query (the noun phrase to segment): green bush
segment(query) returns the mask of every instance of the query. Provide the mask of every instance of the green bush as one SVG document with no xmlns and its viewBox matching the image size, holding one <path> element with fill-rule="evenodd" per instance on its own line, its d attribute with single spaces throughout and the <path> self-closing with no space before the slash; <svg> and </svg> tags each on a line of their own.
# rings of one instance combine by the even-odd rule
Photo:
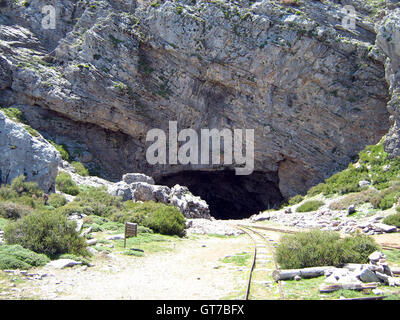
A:
<svg viewBox="0 0 400 320">
<path fill-rule="evenodd" d="M 171 205 L 166 205 L 162 204 L 159 208 L 154 211 L 150 212 L 143 220 L 143 226 L 147 227 L 151 229 L 155 232 L 167 235 L 172 235 L 185 236 L 185 219 L 183 215 L 179 210 L 179 209 Z"/>
<path fill-rule="evenodd" d="M 22 175 L 13 179 L 11 183 L 11 187 L 19 196 L 26 195 L 30 196 L 41 197 L 43 193 L 43 191 L 38 187 L 37 183 L 33 182 L 26 182 L 26 177 Z"/>
<path fill-rule="evenodd" d="M 74 160 L 71 164 L 75 169 L 77 174 L 78 174 L 82 176 L 89 176 L 89 172 L 88 169 L 86 169 L 82 163 L 75 161 Z"/>
<path fill-rule="evenodd" d="M 297 207 L 296 211 L 299 212 L 306 212 L 315 211 L 323 205 L 324 205 L 324 203 L 323 201 L 311 200 L 310 201 L 304 202 L 301 206 Z"/>
<path fill-rule="evenodd" d="M 2 185 L 0 188 L 0 200 L 6 201 L 7 200 L 14 199 L 18 197 L 18 193 L 14 190 L 8 185 Z"/>
<path fill-rule="evenodd" d="M 30 207 L 20 204 L 8 201 L 6 202 L 1 202 L 0 205 L 0 216 L 7 219 L 12 219 L 16 220 L 32 212 L 32 210 Z"/>
<path fill-rule="evenodd" d="M 105 187 L 100 188 L 90 188 L 84 191 L 79 192 L 81 193 L 76 197 L 72 203 L 75 203 L 81 206 L 84 206 L 92 208 L 92 214 L 100 216 L 108 217 L 117 211 L 122 209 L 122 198 L 110 195 L 107 191 Z"/>
<path fill-rule="evenodd" d="M 387 216 L 383 221 L 383 223 L 390 225 L 397 226 L 395 227 L 400 228 L 400 214 L 398 211 L 398 213 Z M 400 208 L 400 207 L 397 207 L 396 210 Z"/>
<path fill-rule="evenodd" d="M 50 140 L 48 140 L 55 148 L 60 154 L 63 160 L 68 161 L 69 161 L 70 156 L 65 145 L 61 144 L 61 145 L 56 144 L 54 141 Z"/>
<path fill-rule="evenodd" d="M 67 204 L 67 201 L 65 197 L 64 196 L 60 194 L 53 193 L 51 194 L 50 194 L 47 202 L 48 204 L 49 205 L 55 208 L 58 208 L 63 206 Z"/>
<path fill-rule="evenodd" d="M 0 245 L 0 269 L 28 269 L 34 267 L 43 266 L 51 260 L 47 256 L 42 254 L 38 254 L 30 250 L 26 249 L 19 245 Z"/>
<path fill-rule="evenodd" d="M 58 190 L 64 193 L 69 194 L 75 196 L 79 194 L 79 189 L 69 174 L 64 172 L 60 172 L 57 177 L 56 180 L 56 186 Z"/>
<path fill-rule="evenodd" d="M 45 211 L 43 212 L 36 212 L 26 216 L 14 222 L 7 224 L 4 230 L 4 237 L 7 244 L 18 244 L 23 247 L 38 253 L 43 253 L 50 257 L 65 253 L 82 254 L 86 254 L 86 242 L 75 230 L 76 226 L 75 222 L 67 220 L 67 217 L 57 212 Z"/>
<path fill-rule="evenodd" d="M 288 200 L 288 204 L 290 205 L 294 205 L 299 203 L 304 200 L 304 196 L 300 195 L 297 195 L 293 197 Z"/>
<path fill-rule="evenodd" d="M 276 250 L 276 259 L 281 268 L 290 269 L 323 266 L 334 266 L 339 267 L 346 263 L 367 263 L 369 254 L 379 249 L 373 239 L 365 235 L 361 235 L 357 234 L 352 236 L 341 239 L 338 233 L 327 231 L 314 230 L 309 232 L 302 232 L 292 235 L 287 235 L 283 236 Z"/>
</svg>

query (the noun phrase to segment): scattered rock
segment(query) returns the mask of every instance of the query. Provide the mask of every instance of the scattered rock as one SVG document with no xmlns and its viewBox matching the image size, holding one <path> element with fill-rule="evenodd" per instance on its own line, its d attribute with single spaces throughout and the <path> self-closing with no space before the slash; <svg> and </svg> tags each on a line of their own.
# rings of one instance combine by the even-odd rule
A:
<svg viewBox="0 0 400 320">
<path fill-rule="evenodd" d="M 71 259 L 57 259 L 59 260 L 54 260 L 48 263 L 46 266 L 51 267 L 58 269 L 61 269 L 78 265 L 82 264 L 82 262 L 75 261 Z"/>
<path fill-rule="evenodd" d="M 113 235 L 106 237 L 106 240 L 123 240 L 124 238 L 124 234 L 119 234 L 117 235 Z"/>
<path fill-rule="evenodd" d="M 143 174 L 139 173 L 127 173 L 123 175 L 122 180 L 124 182 L 129 185 L 130 184 L 138 182 L 144 182 L 150 184 L 155 184 L 155 182 L 153 178 Z"/>
</svg>

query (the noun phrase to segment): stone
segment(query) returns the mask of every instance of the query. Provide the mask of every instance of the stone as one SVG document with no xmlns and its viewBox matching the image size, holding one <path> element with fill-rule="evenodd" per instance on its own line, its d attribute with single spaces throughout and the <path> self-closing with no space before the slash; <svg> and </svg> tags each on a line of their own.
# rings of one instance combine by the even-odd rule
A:
<svg viewBox="0 0 400 320">
<path fill-rule="evenodd" d="M 385 257 L 383 253 L 379 251 L 375 251 L 369 255 L 368 258 L 371 262 L 377 262 L 381 259 Z"/>
<path fill-rule="evenodd" d="M 149 201 L 151 200 L 156 202 L 169 203 L 169 198 L 171 190 L 168 186 L 155 185 L 149 184 L 145 182 L 135 182 L 130 185 L 132 189 L 132 197 L 133 201 Z"/>
<path fill-rule="evenodd" d="M 359 186 L 362 187 L 369 186 L 370 184 L 370 182 L 365 180 L 361 180 L 360 182 L 359 180 Z"/>
<path fill-rule="evenodd" d="M 123 240 L 124 238 L 124 234 L 119 234 L 117 235 L 113 235 L 106 237 L 106 240 Z"/>
<path fill-rule="evenodd" d="M 195 196 L 191 193 L 187 187 L 178 185 L 175 185 L 171 190 L 169 198 L 169 202 L 173 205 L 179 208 L 183 215 L 187 218 L 197 218 L 210 219 L 211 217 L 209 207 L 207 203 L 199 197 Z"/>
<path fill-rule="evenodd" d="M 132 200 L 132 192 L 131 188 L 129 184 L 123 181 L 120 181 L 120 182 L 113 184 L 108 187 L 108 193 L 112 194 L 110 195 L 118 196 L 122 197 L 122 200 L 125 201 Z"/>
<path fill-rule="evenodd" d="M 128 184 L 131 184 L 137 182 L 144 182 L 150 184 L 155 184 L 155 182 L 153 178 L 143 174 L 139 173 L 126 173 L 128 174 L 124 174 L 122 178 L 122 181 Z"/>
<path fill-rule="evenodd" d="M 25 175 L 27 181 L 32 181 L 37 183 L 41 189 L 47 192 L 54 192 L 55 188 L 55 180 L 58 173 L 58 166 L 61 161 L 61 156 L 55 148 L 40 135 L 35 137 L 28 133 L 22 124 L 13 121 L 7 118 L 4 113 L 0 111 L 0 177 L 1 183 L 9 183 L 18 176 Z"/>
<path fill-rule="evenodd" d="M 375 222 L 374 227 L 376 231 L 380 231 L 386 233 L 396 232 L 398 227 L 389 225 L 382 223 L 376 223 Z"/>
<path fill-rule="evenodd" d="M 76 265 L 80 265 L 83 263 L 81 262 L 70 259 L 57 259 L 59 260 L 54 260 L 45 265 L 51 267 L 58 269 L 64 269 L 62 268 L 72 267 Z"/>
<path fill-rule="evenodd" d="M 367 268 L 366 268 L 362 270 L 359 275 L 359 279 L 364 282 L 368 283 L 373 282 L 378 282 L 380 281 L 378 277 L 379 276 L 376 276 L 375 272 L 374 272 Z"/>
<path fill-rule="evenodd" d="M 96 239 L 89 239 L 91 240 L 86 240 L 87 245 L 90 246 L 97 244 L 98 240 Z"/>
<path fill-rule="evenodd" d="M 347 212 L 348 210 L 348 215 L 350 215 L 356 212 L 356 209 L 354 204 L 353 204 L 349 206 Z"/>
<path fill-rule="evenodd" d="M 300 281 L 302 279 L 301 276 L 297 275 L 294 277 L 295 282 L 296 281 Z"/>
<path fill-rule="evenodd" d="M 380 289 L 373 289 L 372 292 L 373 294 L 378 295 L 384 295 L 384 291 Z"/>
</svg>

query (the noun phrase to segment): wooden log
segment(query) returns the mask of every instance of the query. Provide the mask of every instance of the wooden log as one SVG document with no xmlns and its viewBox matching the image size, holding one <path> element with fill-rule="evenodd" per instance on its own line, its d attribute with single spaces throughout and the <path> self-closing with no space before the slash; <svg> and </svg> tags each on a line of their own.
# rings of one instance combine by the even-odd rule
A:
<svg viewBox="0 0 400 320">
<path fill-rule="evenodd" d="M 352 283 L 346 284 L 332 284 L 328 285 L 324 284 L 319 287 L 319 291 L 322 293 L 328 293 L 343 289 L 348 290 L 359 290 L 370 289 L 374 289 L 378 286 L 377 285 L 376 283 L 365 283 L 367 284 Z"/>
<path fill-rule="evenodd" d="M 329 266 L 325 266 L 321 267 L 313 267 L 309 268 L 297 269 L 277 270 L 273 271 L 272 275 L 275 281 L 284 280 L 290 280 L 294 279 L 295 276 L 299 276 L 302 278 L 311 278 L 318 277 L 324 275 L 325 271 L 331 269 L 335 269 L 335 267 Z"/>
</svg>

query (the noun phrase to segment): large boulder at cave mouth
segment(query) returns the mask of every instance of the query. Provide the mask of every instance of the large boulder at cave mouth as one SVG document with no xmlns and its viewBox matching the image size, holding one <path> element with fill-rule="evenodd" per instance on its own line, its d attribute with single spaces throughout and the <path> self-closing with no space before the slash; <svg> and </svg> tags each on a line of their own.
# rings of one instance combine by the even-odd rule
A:
<svg viewBox="0 0 400 320">
<path fill-rule="evenodd" d="M 61 156 L 54 147 L 41 136 L 34 137 L 30 135 L 23 125 L 15 122 L 7 118 L 3 112 L 0 112 L 0 175 L 1 183 L 10 183 L 16 177 L 22 175 L 26 176 L 27 181 L 32 181 L 38 183 L 39 187 L 46 192 L 52 192 L 55 188 L 55 181 L 58 171 L 58 166 L 61 161 Z"/>
</svg>

